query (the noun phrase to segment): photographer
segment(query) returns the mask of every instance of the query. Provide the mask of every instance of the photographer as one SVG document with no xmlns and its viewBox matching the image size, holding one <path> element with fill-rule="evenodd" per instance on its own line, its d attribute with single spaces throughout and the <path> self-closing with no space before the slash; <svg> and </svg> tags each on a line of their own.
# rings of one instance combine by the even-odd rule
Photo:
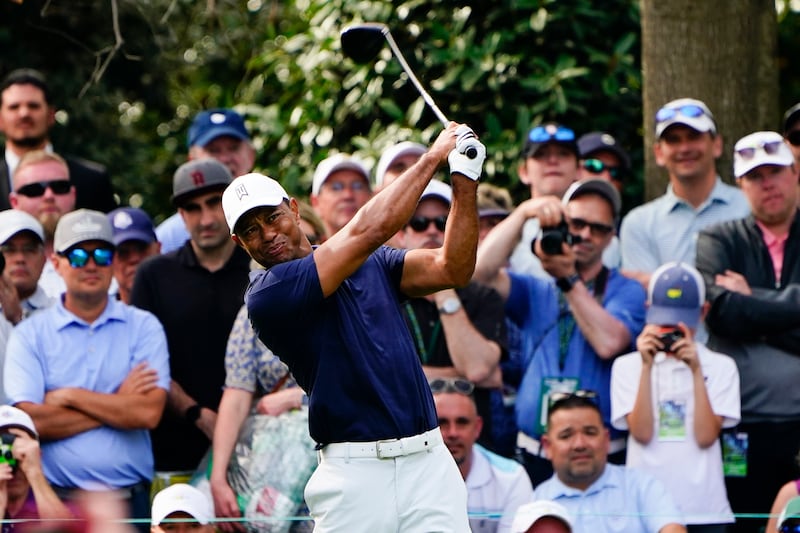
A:
<svg viewBox="0 0 800 533">
<path fill-rule="evenodd" d="M 552 467 L 543 454 L 539 439 L 544 431 L 551 394 L 586 389 L 596 390 L 605 424 L 610 420 L 610 372 L 613 358 L 632 349 L 633 342 L 643 326 L 645 293 L 640 285 L 603 266 L 602 254 L 613 238 L 621 201 L 618 193 L 610 183 L 602 180 L 592 179 L 574 183 L 561 201 L 553 197 L 536 198 L 525 202 L 489 233 L 479 248 L 474 279 L 494 287 L 506 301 L 506 313 L 520 328 L 523 334 L 523 376 L 516 400 L 516 418 L 520 430 L 517 443 L 534 486 L 552 474 Z M 551 279 L 547 280 L 508 271 L 505 266 L 527 220 L 536 217 L 544 231 L 531 245 Z M 625 441 L 621 433 L 612 433 L 611 462 L 623 462 Z"/>
<path fill-rule="evenodd" d="M 42 530 L 42 520 L 58 520 L 75 518 L 67 506 L 60 500 L 44 476 L 42 469 L 38 435 L 31 418 L 24 412 L 12 406 L 4 405 L 0 407 L 0 434 L 3 438 L 0 448 L 0 512 L 5 520 L 21 520 L 30 519 L 32 522 L 4 523 L 1 532 Z"/>
</svg>

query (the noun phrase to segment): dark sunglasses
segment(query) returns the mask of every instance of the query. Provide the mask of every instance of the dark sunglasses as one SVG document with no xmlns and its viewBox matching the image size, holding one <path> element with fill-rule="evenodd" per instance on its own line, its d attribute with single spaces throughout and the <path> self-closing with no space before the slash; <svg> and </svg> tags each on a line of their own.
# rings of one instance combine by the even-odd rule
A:
<svg viewBox="0 0 800 533">
<path fill-rule="evenodd" d="M 474 385 L 472 382 L 459 378 L 435 378 L 429 381 L 429 385 L 432 393 L 439 393 L 448 392 L 459 393 L 465 395 L 471 395 L 474 390 Z"/>
<path fill-rule="evenodd" d="M 530 130 L 528 137 L 531 142 L 536 143 L 541 143 L 551 141 L 575 141 L 575 135 L 574 131 L 563 126 L 557 126 L 549 125 L 547 126 L 538 126 Z"/>
<path fill-rule="evenodd" d="M 574 398 L 578 398 L 592 401 L 596 401 L 598 395 L 595 391 L 580 389 L 572 392 L 556 392 L 550 393 L 549 398 L 551 406 L 558 402 L 559 402 Z"/>
<path fill-rule="evenodd" d="M 706 114 L 702 107 L 692 104 L 688 104 L 676 108 L 668 107 L 663 107 L 656 113 L 655 118 L 657 123 L 663 122 L 672 119 L 679 114 L 689 118 L 697 118 Z"/>
<path fill-rule="evenodd" d="M 736 150 L 736 154 L 743 160 L 750 160 L 755 157 L 757 150 L 762 149 L 767 155 L 773 155 L 778 153 L 782 144 L 784 144 L 783 141 L 773 141 L 771 142 L 763 143 L 757 146 L 741 148 Z"/>
<path fill-rule="evenodd" d="M 570 218 L 568 221 L 568 225 L 571 231 L 581 231 L 588 226 L 592 235 L 600 237 L 606 236 L 614 230 L 613 226 L 595 222 L 590 222 L 580 218 Z"/>
<path fill-rule="evenodd" d="M 67 258 L 69 263 L 72 268 L 81 268 L 87 265 L 90 258 L 92 258 L 98 267 L 106 267 L 112 264 L 114 252 L 113 248 L 97 248 L 91 251 L 81 248 L 75 247 L 66 252 L 58 254 Z"/>
<path fill-rule="evenodd" d="M 785 523 L 781 525 L 777 530 L 781 533 L 800 533 L 800 523 L 792 521 L 791 523 Z"/>
<path fill-rule="evenodd" d="M 786 139 L 794 146 L 800 146 L 800 130 L 795 130 L 790 132 L 786 135 Z"/>
<path fill-rule="evenodd" d="M 599 174 L 606 170 L 607 170 L 612 179 L 618 179 L 620 174 L 620 166 L 610 166 L 597 159 L 585 159 L 582 164 L 583 168 L 594 174 Z"/>
<path fill-rule="evenodd" d="M 48 187 L 54 194 L 59 195 L 69 194 L 71 187 L 71 182 L 66 179 L 59 179 L 61 180 L 56 180 L 33 183 L 20 187 L 15 193 L 28 197 L 42 197 Z"/>
<path fill-rule="evenodd" d="M 442 215 L 434 218 L 422 217 L 415 217 L 411 218 L 408 224 L 415 232 L 422 232 L 426 230 L 432 222 L 438 231 L 444 232 L 446 227 L 447 215 Z"/>
</svg>

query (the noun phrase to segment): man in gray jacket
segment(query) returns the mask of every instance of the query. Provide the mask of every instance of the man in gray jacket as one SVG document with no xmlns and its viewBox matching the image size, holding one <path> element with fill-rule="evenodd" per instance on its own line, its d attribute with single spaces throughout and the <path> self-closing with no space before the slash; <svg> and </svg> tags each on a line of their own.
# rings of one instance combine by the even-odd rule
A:
<svg viewBox="0 0 800 533">
<path fill-rule="evenodd" d="M 798 216 L 798 172 L 790 149 L 777 132 L 756 132 L 739 140 L 734 147 L 734 174 L 751 207 L 752 214 L 746 218 L 721 223 L 701 232 L 698 239 L 696 265 L 704 277 L 710 309 L 706 319 L 709 332 L 708 348 L 731 355 L 738 365 L 741 381 L 741 423 L 733 433 L 723 433 L 723 447 L 728 495 L 735 513 L 768 513 L 772 499 L 783 484 L 800 476 L 795 459 L 800 443 L 800 389 L 797 385 L 800 374 L 800 220 Z M 739 519 L 734 532 L 757 531 L 761 522 Z"/>
</svg>

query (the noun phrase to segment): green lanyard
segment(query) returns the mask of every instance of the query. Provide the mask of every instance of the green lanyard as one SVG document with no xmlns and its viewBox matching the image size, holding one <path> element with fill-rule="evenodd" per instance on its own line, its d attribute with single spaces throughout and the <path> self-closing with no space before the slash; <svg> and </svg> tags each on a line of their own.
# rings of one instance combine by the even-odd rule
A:
<svg viewBox="0 0 800 533">
<path fill-rule="evenodd" d="M 441 321 L 437 320 L 432 332 L 427 347 L 425 346 L 420 326 L 415 313 L 409 301 L 405 301 L 404 307 L 407 314 L 412 325 L 412 329 L 417 347 L 418 353 L 423 364 L 427 364 L 430 356 L 433 352 L 437 342 L 441 329 Z"/>
<path fill-rule="evenodd" d="M 570 342 L 575 326 L 575 320 L 570 310 L 565 297 L 561 291 L 558 292 L 559 308 L 558 330 L 559 334 L 559 369 L 563 372 L 565 364 Z M 602 306 L 608 274 L 607 268 L 603 266 L 596 278 L 585 283 L 587 289 L 591 292 L 598 303 Z"/>
</svg>

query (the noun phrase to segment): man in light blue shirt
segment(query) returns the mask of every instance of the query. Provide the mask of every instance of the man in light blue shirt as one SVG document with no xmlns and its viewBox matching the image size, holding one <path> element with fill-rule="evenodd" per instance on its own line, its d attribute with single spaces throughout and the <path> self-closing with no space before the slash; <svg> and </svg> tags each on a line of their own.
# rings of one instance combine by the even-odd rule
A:
<svg viewBox="0 0 800 533">
<path fill-rule="evenodd" d="M 578 391 L 556 398 L 549 412 L 547 432 L 542 438 L 544 449 L 554 468 L 554 475 L 535 489 L 534 500 L 552 500 L 564 506 L 573 517 L 573 533 L 685 533 L 686 529 L 681 523 L 681 517 L 672 497 L 660 482 L 643 472 L 607 463 L 609 433 L 602 421 L 601 414 L 590 391 Z"/>
<path fill-rule="evenodd" d="M 70 498 L 73 489 L 96 490 L 114 489 L 130 506 L 130 517 L 148 518 L 150 482 L 153 474 L 153 458 L 148 430 L 157 424 L 163 411 L 170 380 L 166 339 L 161 325 L 153 315 L 109 298 L 114 249 L 111 225 L 104 213 L 82 209 L 63 216 L 55 231 L 54 243 L 56 270 L 65 280 L 66 292 L 54 306 L 36 313 L 19 324 L 12 333 L 7 348 L 4 381 L 6 392 L 13 404 L 32 416 L 41 437 L 44 474 L 62 497 Z"/>
<path fill-rule="evenodd" d="M 657 140 L 654 149 L 657 164 L 666 169 L 669 175 L 669 185 L 664 195 L 630 211 L 622 221 L 620 236 L 623 274 L 639 281 L 647 289 L 651 273 L 663 264 L 672 261 L 694 265 L 697 235 L 703 229 L 718 222 L 743 218 L 750 213 L 749 205 L 739 189 L 723 183 L 716 170 L 715 161 L 722 153 L 722 138 L 717 131 L 713 115 L 703 101 L 687 98 L 682 98 L 668 103 L 656 113 L 655 132 Z"/>
</svg>

